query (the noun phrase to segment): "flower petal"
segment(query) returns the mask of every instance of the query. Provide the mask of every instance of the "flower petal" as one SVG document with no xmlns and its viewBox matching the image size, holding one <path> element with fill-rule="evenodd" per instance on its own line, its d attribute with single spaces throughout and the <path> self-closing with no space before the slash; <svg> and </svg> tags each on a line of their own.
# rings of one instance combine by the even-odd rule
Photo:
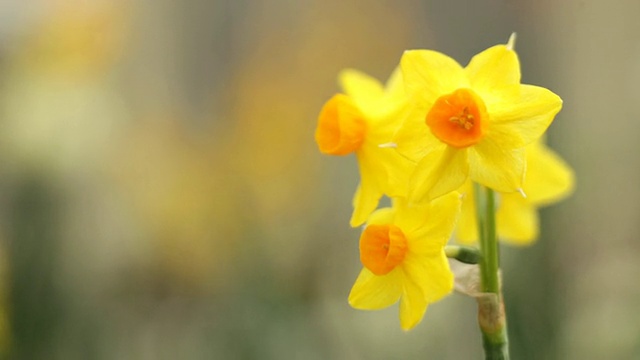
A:
<svg viewBox="0 0 640 360">
<path fill-rule="evenodd" d="M 405 88 L 409 96 L 418 96 L 419 102 L 425 102 L 429 106 L 440 96 L 452 92 L 458 88 L 469 86 L 464 70 L 455 60 L 439 52 L 427 50 L 411 50 L 405 51 L 401 59 L 401 66 L 405 83 Z"/>
<path fill-rule="evenodd" d="M 410 330 L 416 326 L 423 318 L 427 308 L 428 304 L 423 291 L 413 280 L 405 278 L 403 282 L 402 296 L 400 302 L 400 316 L 401 328 L 406 331 Z"/>
<path fill-rule="evenodd" d="M 361 180 L 353 199 L 353 204 L 354 210 L 350 222 L 350 226 L 355 227 L 362 225 L 373 211 L 377 208 L 379 201 L 383 194 L 380 184 L 380 177 L 384 177 L 384 173 L 379 173 L 385 169 L 378 169 L 370 164 L 367 158 L 358 156 L 358 160 Z"/>
<path fill-rule="evenodd" d="M 367 131 L 363 146 L 367 145 L 374 148 L 377 150 L 381 150 L 380 145 L 392 142 L 395 135 L 400 128 L 403 122 L 407 117 L 411 108 L 404 103 L 396 103 L 393 109 L 389 108 L 383 112 L 367 118 Z M 384 104 L 383 100 L 379 100 L 378 104 Z"/>
<path fill-rule="evenodd" d="M 522 188 L 523 179 L 526 163 L 524 149 L 510 149 L 500 146 L 500 138 L 485 137 L 481 142 L 469 149 L 469 157 L 470 179 L 483 185 L 500 192 L 514 192 Z"/>
<path fill-rule="evenodd" d="M 556 94 L 545 88 L 529 85 L 520 85 L 519 91 L 504 91 L 501 100 L 497 102 L 487 101 L 487 108 L 491 118 L 491 131 L 504 134 L 509 134 L 511 142 L 517 147 L 523 147 L 539 139 L 549 126 L 562 106 L 562 100 Z"/>
<path fill-rule="evenodd" d="M 377 208 L 379 200 L 383 194 L 370 187 L 365 187 L 363 191 L 363 185 L 361 182 L 356 190 L 352 203 L 354 208 L 350 221 L 350 227 L 357 227 L 365 223 L 369 215 Z"/>
<path fill-rule="evenodd" d="M 467 179 L 469 171 L 469 167 L 466 148 L 461 150 L 447 146 L 442 150 L 433 151 L 426 155 L 418 164 L 410 182 L 410 188 L 413 189 L 409 196 L 412 202 L 420 202 L 429 201 L 459 188 Z"/>
<path fill-rule="evenodd" d="M 477 218 L 475 204 L 475 196 L 472 184 L 470 181 L 462 187 L 465 189 L 463 190 L 461 212 L 457 224 L 456 223 L 455 237 L 458 242 L 464 244 L 472 244 L 477 242 L 478 234 Z"/>
<path fill-rule="evenodd" d="M 376 79 L 360 71 L 353 69 L 346 69 L 341 71 L 338 77 L 340 85 L 348 96 L 352 98 L 352 99 L 362 111 L 366 111 L 367 105 L 375 102 L 383 96 L 384 90 L 381 83 Z"/>
<path fill-rule="evenodd" d="M 354 211 L 351 221 L 351 226 L 354 227 L 358 226 L 365 222 L 370 213 L 377 208 L 380 198 L 385 194 L 390 197 L 406 197 L 407 195 L 410 177 L 415 167 L 414 163 L 401 156 L 395 149 L 383 148 L 369 145 L 363 146 L 362 150 L 357 153 L 358 162 L 360 170 L 361 182 L 353 201 Z"/>
<path fill-rule="evenodd" d="M 527 201 L 537 206 L 547 205 L 558 201 L 568 196 L 573 192 L 575 184 L 575 177 L 571 168 L 554 152 L 543 144 L 538 142 L 531 145 L 527 148 L 527 171 L 523 188 L 527 197 Z"/>
<path fill-rule="evenodd" d="M 483 51 L 473 57 L 465 69 L 467 75 L 473 89 L 483 94 L 490 94 L 496 89 L 508 85 L 520 84 L 520 64 L 516 53 L 508 48 L 504 45 L 497 45 Z"/>
<path fill-rule="evenodd" d="M 393 208 L 396 214 L 393 224 L 400 228 L 406 236 L 410 237 L 415 232 L 424 227 L 427 220 L 424 216 L 428 213 L 430 206 L 430 202 L 418 204 L 411 204 L 404 198 L 393 198 Z"/>
<path fill-rule="evenodd" d="M 396 224 L 403 229 L 412 246 L 412 252 L 422 255 L 438 255 L 446 244 L 451 236 L 457 219 L 460 212 L 461 202 L 461 197 L 458 192 L 453 191 L 438 198 L 430 202 L 426 208 L 414 207 L 415 215 L 411 217 L 405 216 L 399 211 L 397 217 Z M 400 220 L 407 221 L 407 224 L 402 224 Z"/>
<path fill-rule="evenodd" d="M 393 71 L 386 83 L 385 88 L 385 93 L 388 98 L 392 100 L 404 99 L 406 97 L 405 94 L 404 80 L 402 74 L 400 66 L 397 66 Z"/>
<path fill-rule="evenodd" d="M 395 217 L 396 213 L 395 209 L 390 207 L 386 207 L 375 211 L 372 213 L 367 222 L 367 225 L 376 225 L 393 224 Z"/>
<path fill-rule="evenodd" d="M 351 98 L 361 111 L 368 118 L 369 122 L 385 122 L 385 117 L 389 116 L 403 106 L 406 102 L 405 90 L 402 75 L 398 66 L 393 72 L 384 89 L 378 80 L 366 74 L 356 70 L 350 69 L 343 70 L 339 76 L 339 81 L 345 92 Z"/>
<path fill-rule="evenodd" d="M 423 158 L 426 154 L 439 148 L 443 148 L 444 144 L 435 137 L 425 122 L 425 118 L 428 111 L 427 107 L 415 106 L 407 110 L 404 120 L 393 136 L 392 142 L 396 144 L 397 151 L 409 160 L 416 162 Z"/>
<path fill-rule="evenodd" d="M 385 275 L 379 276 L 372 273 L 367 269 L 363 267 L 349 295 L 349 304 L 356 309 L 369 310 L 378 310 L 389 306 L 397 302 L 403 292 L 402 273 L 398 270 L 394 270 Z"/>
<path fill-rule="evenodd" d="M 504 241 L 516 245 L 528 245 L 538 237 L 539 225 L 538 215 L 536 208 L 532 205 L 521 195 L 517 194 L 502 194 L 500 205 L 496 214 L 497 230 L 499 237 Z"/>
<path fill-rule="evenodd" d="M 416 285 L 422 289 L 425 299 L 430 303 L 437 301 L 441 299 L 452 291 L 454 284 L 454 278 L 444 251 L 443 246 L 437 254 L 423 255 L 412 252 L 408 253 L 402 265 L 403 270 L 406 278 L 411 279 Z"/>
<path fill-rule="evenodd" d="M 415 164 L 402 156 L 398 152 L 393 149 L 381 149 L 379 157 L 383 160 L 381 165 L 384 169 L 386 174 L 386 182 L 383 187 L 384 193 L 390 197 L 406 197 L 409 190 L 409 183 L 411 175 L 415 168 Z"/>
</svg>

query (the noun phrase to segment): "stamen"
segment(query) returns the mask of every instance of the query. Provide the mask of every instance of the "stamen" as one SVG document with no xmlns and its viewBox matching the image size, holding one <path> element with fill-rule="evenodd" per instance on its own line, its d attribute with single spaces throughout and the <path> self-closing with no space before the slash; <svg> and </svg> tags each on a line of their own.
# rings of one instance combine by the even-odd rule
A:
<svg viewBox="0 0 640 360">
<path fill-rule="evenodd" d="M 469 130 L 474 126 L 475 120 L 474 116 L 473 115 L 469 113 L 469 109 L 468 107 L 464 107 L 461 114 L 449 118 L 449 121 L 453 122 L 459 125 L 465 129 L 465 130 Z"/>
<path fill-rule="evenodd" d="M 465 88 L 460 88 L 451 93 L 440 96 L 429 111 L 425 120 L 434 135 L 442 141 L 447 144 L 457 148 L 464 148 L 475 144 L 480 141 L 487 126 L 486 121 L 488 117 L 484 103 L 480 97 L 475 94 L 471 89 Z"/>
</svg>

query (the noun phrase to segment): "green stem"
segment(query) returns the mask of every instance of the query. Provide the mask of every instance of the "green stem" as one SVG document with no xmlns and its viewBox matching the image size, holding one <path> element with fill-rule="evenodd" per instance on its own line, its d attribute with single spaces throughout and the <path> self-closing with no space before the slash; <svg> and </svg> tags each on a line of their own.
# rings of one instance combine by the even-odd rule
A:
<svg viewBox="0 0 640 360">
<path fill-rule="evenodd" d="M 448 258 L 452 258 L 457 260 L 463 263 L 470 264 L 478 264 L 480 260 L 481 256 L 480 252 L 477 248 L 473 247 L 464 246 L 456 245 L 446 245 L 445 248 L 445 254 Z"/>
<path fill-rule="evenodd" d="M 509 360 L 506 320 L 500 284 L 499 269 L 499 250 L 496 232 L 495 208 L 495 196 L 493 190 L 474 183 L 480 247 L 482 254 L 480 264 L 482 295 L 477 298 L 479 308 L 478 317 L 479 325 L 483 335 L 483 342 L 485 353 L 485 359 L 489 360 L 504 359 Z"/>
</svg>

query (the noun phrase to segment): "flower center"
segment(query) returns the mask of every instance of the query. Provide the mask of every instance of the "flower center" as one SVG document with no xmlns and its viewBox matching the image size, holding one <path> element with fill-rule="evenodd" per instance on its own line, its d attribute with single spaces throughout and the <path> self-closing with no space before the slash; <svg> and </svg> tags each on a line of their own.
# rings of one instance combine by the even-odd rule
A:
<svg viewBox="0 0 640 360">
<path fill-rule="evenodd" d="M 315 135 L 316 141 L 322 153 L 332 155 L 345 155 L 358 150 L 362 144 L 365 135 L 366 125 L 364 118 L 360 111 L 349 97 L 343 94 L 336 94 L 325 104 L 319 116 L 317 129 Z"/>
<path fill-rule="evenodd" d="M 393 225 L 370 225 L 365 228 L 360 239 L 360 255 L 361 261 L 366 268 L 376 275 L 383 275 L 388 273 L 402 262 L 408 249 L 407 241 L 401 229 Z"/>
<path fill-rule="evenodd" d="M 438 98 L 426 116 L 426 123 L 436 137 L 447 144 L 457 148 L 464 148 L 475 144 L 480 141 L 483 135 L 488 117 L 485 104 L 479 96 L 470 89 L 460 88 L 451 93 Z"/>
</svg>

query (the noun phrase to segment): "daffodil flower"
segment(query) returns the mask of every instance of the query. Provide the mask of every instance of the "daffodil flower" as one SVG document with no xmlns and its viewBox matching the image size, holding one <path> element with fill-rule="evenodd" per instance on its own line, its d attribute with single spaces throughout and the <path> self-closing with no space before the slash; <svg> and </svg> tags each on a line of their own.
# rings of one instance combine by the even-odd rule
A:
<svg viewBox="0 0 640 360">
<path fill-rule="evenodd" d="M 407 94 L 411 99 L 412 109 L 393 140 L 399 152 L 418 163 L 410 183 L 412 190 L 410 196 L 417 201 L 432 199 L 459 188 L 469 179 L 500 192 L 513 192 L 521 190 L 526 165 L 524 147 L 540 138 L 561 108 L 562 101 L 556 94 L 542 87 L 520 84 L 520 69 L 518 57 L 513 49 L 513 36 L 507 45 L 496 45 L 476 55 L 465 68 L 449 57 L 438 52 L 427 50 L 406 51 L 400 61 Z"/>
<path fill-rule="evenodd" d="M 385 145 L 389 143 L 400 124 L 403 111 L 407 110 L 401 72 L 397 68 L 388 81 L 386 88 L 369 76 L 355 70 L 346 70 L 341 73 L 339 79 L 346 94 L 336 94 L 324 106 L 319 116 L 315 137 L 321 153 L 332 155 L 345 155 L 353 153 L 357 156 L 361 178 L 360 183 L 353 200 L 354 211 L 350 222 L 353 227 L 363 224 L 371 213 L 376 209 L 383 194 L 393 197 L 406 195 L 408 191 L 408 179 L 414 167 L 413 163 Z"/>
<path fill-rule="evenodd" d="M 425 205 L 409 207 L 404 201 L 395 200 L 393 208 L 380 209 L 372 214 L 360 238 L 360 257 L 363 267 L 349 295 L 349 302 L 354 308 L 366 310 L 375 310 L 387 307 L 400 300 L 400 321 L 402 329 L 410 330 L 420 322 L 429 304 L 439 300 L 451 292 L 454 286 L 453 277 L 444 251 L 444 247 L 450 236 L 460 208 L 460 198 L 459 193 L 453 192 Z"/>
<path fill-rule="evenodd" d="M 571 194 L 574 188 L 574 174 L 570 167 L 555 153 L 541 141 L 540 140 L 526 147 L 527 169 L 523 186 L 524 195 L 517 193 L 499 193 L 498 208 L 496 214 L 497 230 L 498 236 L 501 240 L 516 245 L 527 245 L 534 241 L 539 235 L 539 227 L 538 208 L 558 202 Z M 476 212 L 474 202 L 473 187 L 469 181 L 460 191 L 464 193 L 462 209 L 455 236 L 459 242 L 467 244 L 476 242 L 478 233 Z"/>
</svg>

